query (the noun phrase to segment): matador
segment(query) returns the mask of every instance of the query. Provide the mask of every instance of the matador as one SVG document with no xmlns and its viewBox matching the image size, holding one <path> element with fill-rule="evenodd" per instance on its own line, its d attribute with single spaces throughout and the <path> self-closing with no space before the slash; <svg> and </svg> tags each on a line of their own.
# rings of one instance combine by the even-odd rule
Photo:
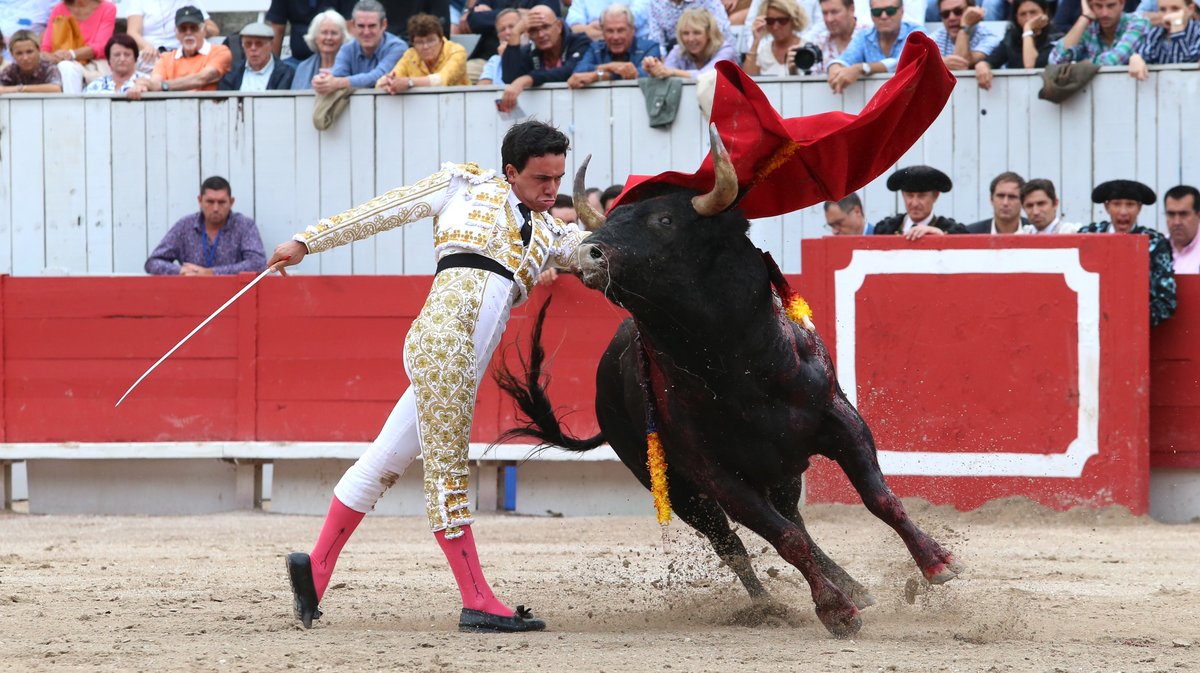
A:
<svg viewBox="0 0 1200 673">
<path fill-rule="evenodd" d="M 464 603 L 458 627 L 465 631 L 506 632 L 542 630 L 546 624 L 520 605 L 514 611 L 494 596 L 482 573 L 470 526 L 468 446 L 478 387 L 514 306 L 524 301 L 544 268 L 574 268 L 573 255 L 586 233 L 548 215 L 565 171 L 568 138 L 549 124 L 533 121 L 513 125 L 501 143 L 502 176 L 473 164 L 444 164 L 441 171 L 320 222 L 277 247 L 269 264 L 295 265 L 308 253 L 316 253 L 433 216 L 437 270 L 428 298 L 404 339 L 404 364 L 411 383 L 391 413 L 377 438 L 336 484 L 330 508 L 312 553 L 294 552 L 286 560 L 296 616 L 307 628 L 322 615 L 318 608 L 341 550 L 364 516 L 420 452 L 423 458 L 425 499 L 429 523 L 453 573 Z"/>
</svg>

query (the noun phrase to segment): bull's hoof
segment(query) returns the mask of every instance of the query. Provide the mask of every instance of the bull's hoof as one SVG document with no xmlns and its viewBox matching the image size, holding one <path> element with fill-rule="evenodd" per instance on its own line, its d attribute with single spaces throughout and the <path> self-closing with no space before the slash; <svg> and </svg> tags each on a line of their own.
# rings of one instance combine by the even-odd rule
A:
<svg viewBox="0 0 1200 673">
<path fill-rule="evenodd" d="M 965 571 L 965 566 L 956 561 L 953 557 L 949 557 L 945 562 L 933 566 L 923 571 L 926 581 L 930 584 L 943 584 L 959 576 L 959 574 Z"/>
<path fill-rule="evenodd" d="M 797 626 L 797 620 L 787 606 L 773 600 L 763 600 L 734 612 L 730 620 L 731 625 L 751 627 L 786 624 L 792 626 Z"/>
<path fill-rule="evenodd" d="M 843 639 L 853 637 L 861 629 L 862 621 L 857 609 L 851 607 L 849 610 L 841 609 L 817 610 L 818 617 L 832 635 L 837 638 Z"/>
<path fill-rule="evenodd" d="M 864 587 L 856 582 L 854 582 L 849 586 L 839 586 L 859 611 L 875 605 L 877 601 L 871 593 Z"/>
</svg>

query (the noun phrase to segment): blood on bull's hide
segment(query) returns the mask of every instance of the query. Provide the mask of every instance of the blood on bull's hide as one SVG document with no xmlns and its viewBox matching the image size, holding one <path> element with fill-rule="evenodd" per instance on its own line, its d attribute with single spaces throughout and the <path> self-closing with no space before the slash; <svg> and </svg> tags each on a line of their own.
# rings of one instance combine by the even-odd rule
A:
<svg viewBox="0 0 1200 673">
<path fill-rule="evenodd" d="M 585 224 L 594 231 L 578 251 L 582 281 L 629 311 L 633 318 L 622 323 L 598 365 L 596 409 L 601 434 L 590 438 L 572 438 L 561 429 L 541 382 L 543 355 L 539 341 L 545 306 L 539 316 L 527 371 L 520 379 L 504 371 L 497 377 L 530 421 L 505 437 L 533 437 L 542 445 L 583 452 L 607 442 L 644 486 L 650 488 L 646 435 L 649 421 L 657 427 L 666 453 L 670 501 L 675 514 L 708 538 L 719 557 L 736 573 L 754 601 L 748 612 L 762 615 L 786 611 L 768 593 L 754 572 L 743 543 L 729 526 L 730 518 L 765 538 L 808 581 L 819 619 L 834 636 L 849 637 L 861 628 L 859 610 L 875 603 L 870 593 L 819 548 L 807 533 L 798 510 L 802 476 L 812 455 L 823 455 L 840 465 L 870 511 L 897 531 L 928 582 L 945 583 L 961 571 L 953 556 L 914 524 L 883 479 L 870 430 L 839 387 L 827 349 L 816 332 L 794 323 L 785 315 L 771 285 L 768 264 L 746 235 L 750 223 L 732 206 L 738 195 L 736 178 L 718 134 L 711 131 L 717 182 L 711 193 L 698 195 L 675 188 L 615 209 L 606 220 L 588 206 L 583 190 L 586 160 L 575 177 L 575 206 Z"/>
</svg>

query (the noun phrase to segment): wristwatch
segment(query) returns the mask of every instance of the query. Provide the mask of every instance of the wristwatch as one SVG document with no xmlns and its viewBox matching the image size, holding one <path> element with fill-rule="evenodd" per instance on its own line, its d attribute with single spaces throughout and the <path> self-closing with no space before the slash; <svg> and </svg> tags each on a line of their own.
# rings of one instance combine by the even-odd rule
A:
<svg viewBox="0 0 1200 673">
<path fill-rule="evenodd" d="M 414 82 L 413 78 L 409 77 L 407 81 L 407 86 L 409 89 L 414 88 Z"/>
<path fill-rule="evenodd" d="M 872 73 L 872 69 L 870 63 L 866 62 L 861 63 L 862 70 L 864 75 L 869 75 Z"/>
<path fill-rule="evenodd" d="M 165 92 L 169 91 L 169 85 L 168 83 L 165 79 L 161 84 L 161 89 L 164 93 Z"/>
</svg>

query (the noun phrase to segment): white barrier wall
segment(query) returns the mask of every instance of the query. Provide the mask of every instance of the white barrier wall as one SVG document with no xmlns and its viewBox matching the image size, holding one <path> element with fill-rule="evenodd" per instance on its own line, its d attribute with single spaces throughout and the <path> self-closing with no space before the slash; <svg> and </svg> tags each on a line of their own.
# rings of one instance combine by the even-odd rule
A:
<svg viewBox="0 0 1200 673">
<path fill-rule="evenodd" d="M 138 102 L 105 98 L 21 95 L 0 97 L 0 274 L 140 274 L 147 255 L 174 221 L 197 208 L 198 184 L 215 173 L 231 180 L 237 209 L 256 218 L 268 250 L 308 224 L 438 169 L 440 162 L 473 160 L 487 166 L 498 165 L 500 139 L 512 123 L 494 110 L 498 89 L 459 88 L 395 96 L 359 93 L 332 129 L 318 133 L 311 123 L 312 96 L 274 93 L 235 96 L 166 94 Z M 1037 100 L 1037 73 L 998 71 L 992 91 L 979 91 L 973 77 L 963 77 L 942 115 L 899 164 L 929 163 L 951 174 L 956 188 L 941 197 L 934 211 L 969 223 L 990 214 L 987 189 L 991 177 L 1005 170 L 1055 181 L 1068 221 L 1088 222 L 1103 215 L 1088 199 L 1094 183 L 1116 177 L 1140 179 L 1161 193 L 1177 183 L 1200 183 L 1200 144 L 1184 133 L 1198 97 L 1200 77 L 1194 65 L 1155 70 L 1140 84 L 1118 69 L 1100 74 L 1086 91 L 1061 106 Z M 573 139 L 568 171 L 591 152 L 590 186 L 623 182 L 628 174 L 694 169 L 707 151 L 703 123 L 689 85 L 675 123 L 666 130 L 649 128 L 641 91 L 632 83 L 572 91 L 558 84 L 524 92 L 519 102 L 525 113 L 555 123 Z M 427 221 L 323 254 L 304 264 L 306 274 L 421 274 L 433 272 L 431 225 Z M 884 80 L 873 76 L 838 97 L 822 79 L 764 80 L 761 87 L 786 117 L 838 110 L 857 113 Z M 789 272 L 800 272 L 800 239 L 824 234 L 820 205 L 779 218 L 756 221 L 750 235 Z M 871 222 L 897 211 L 899 203 L 884 185 L 886 175 L 865 188 L 864 201 Z M 1161 206 L 1143 211 L 1142 224 L 1161 227 Z"/>
</svg>

